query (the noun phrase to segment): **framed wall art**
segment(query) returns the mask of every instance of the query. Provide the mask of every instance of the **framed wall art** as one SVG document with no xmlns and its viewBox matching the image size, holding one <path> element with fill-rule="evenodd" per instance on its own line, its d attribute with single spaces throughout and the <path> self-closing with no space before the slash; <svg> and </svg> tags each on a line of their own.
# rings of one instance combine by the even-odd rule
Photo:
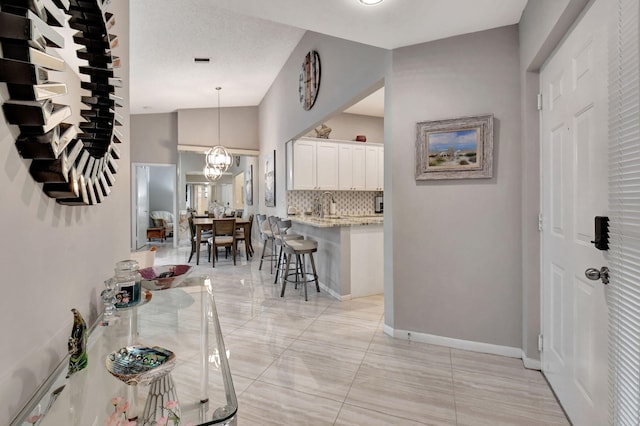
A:
<svg viewBox="0 0 640 426">
<path fill-rule="evenodd" d="M 493 115 L 476 116 L 434 121 L 426 121 L 417 123 L 415 180 L 434 180 L 480 178 L 491 178 L 493 174 Z"/>
<path fill-rule="evenodd" d="M 275 198 L 276 194 L 275 179 L 275 163 L 276 153 L 274 149 L 273 152 L 267 154 L 265 161 L 265 203 L 267 207 L 275 207 Z"/>
<path fill-rule="evenodd" d="M 245 172 L 245 203 L 249 206 L 253 206 L 253 165 L 248 165 L 248 166 Z"/>
</svg>

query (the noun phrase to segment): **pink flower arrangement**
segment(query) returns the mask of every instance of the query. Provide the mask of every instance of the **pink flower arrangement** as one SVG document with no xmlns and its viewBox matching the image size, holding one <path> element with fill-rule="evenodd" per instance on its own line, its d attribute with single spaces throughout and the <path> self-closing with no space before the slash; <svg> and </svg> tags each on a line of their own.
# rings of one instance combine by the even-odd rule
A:
<svg viewBox="0 0 640 426">
<path fill-rule="evenodd" d="M 29 417 L 28 417 L 27 421 L 33 425 L 35 425 L 41 417 L 41 415 L 33 415 Z"/>
<path fill-rule="evenodd" d="M 114 397 L 110 401 L 114 408 L 114 412 L 107 418 L 105 422 L 105 426 L 137 426 L 137 422 L 134 420 L 128 420 L 126 414 L 129 407 L 129 403 L 122 397 Z"/>
</svg>

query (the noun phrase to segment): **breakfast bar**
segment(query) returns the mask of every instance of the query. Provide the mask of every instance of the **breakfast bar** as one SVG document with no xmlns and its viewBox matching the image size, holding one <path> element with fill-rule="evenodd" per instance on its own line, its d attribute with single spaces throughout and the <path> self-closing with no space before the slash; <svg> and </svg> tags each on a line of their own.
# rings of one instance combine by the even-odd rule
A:
<svg viewBox="0 0 640 426">
<path fill-rule="evenodd" d="M 329 216 L 322 218 L 314 216 L 300 215 L 289 216 L 293 223 L 292 231 L 318 242 L 318 252 L 316 256 L 316 263 L 320 286 L 331 295 L 339 300 L 343 300 L 383 293 L 383 275 L 384 269 L 383 246 L 383 215 L 353 216 Z"/>
</svg>

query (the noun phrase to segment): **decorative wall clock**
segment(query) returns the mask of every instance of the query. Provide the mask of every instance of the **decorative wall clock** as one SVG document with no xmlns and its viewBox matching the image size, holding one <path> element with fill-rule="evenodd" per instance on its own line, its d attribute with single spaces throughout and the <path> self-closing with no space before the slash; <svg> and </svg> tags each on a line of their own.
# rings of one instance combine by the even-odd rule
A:
<svg viewBox="0 0 640 426">
<path fill-rule="evenodd" d="M 301 67 L 299 77 L 299 100 L 304 110 L 310 110 L 313 106 L 316 100 L 320 86 L 321 68 L 319 55 L 317 51 L 309 51 L 306 55 Z"/>
<path fill-rule="evenodd" d="M 0 42 L 2 49 L 0 60 L 0 82 L 6 83 L 10 98 L 3 104 L 4 117 L 8 123 L 19 127 L 20 133 L 16 140 L 16 148 L 23 158 L 32 160 L 29 170 L 34 180 L 43 184 L 43 192 L 63 205 L 92 205 L 100 203 L 110 193 L 118 167 L 116 161 L 120 156 L 116 143 L 121 143 L 122 137 L 115 127 L 122 125 L 122 119 L 114 110 L 122 105 L 123 100 L 115 95 L 115 87 L 121 87 L 122 81 L 114 76 L 114 69 L 119 67 L 119 59 L 110 52 L 118 43 L 117 37 L 108 33 L 115 22 L 114 16 L 106 10 L 111 0 L 0 0 Z M 86 63 L 77 70 L 83 75 L 80 85 L 85 92 L 79 101 L 87 107 L 79 112 L 84 121 L 71 124 L 71 106 L 55 103 L 56 96 L 68 93 L 66 84 L 49 81 L 49 72 L 64 72 L 65 61 L 51 54 L 50 48 L 65 49 L 64 37 L 56 30 L 67 25 L 76 32 L 73 37 L 77 57 Z"/>
</svg>

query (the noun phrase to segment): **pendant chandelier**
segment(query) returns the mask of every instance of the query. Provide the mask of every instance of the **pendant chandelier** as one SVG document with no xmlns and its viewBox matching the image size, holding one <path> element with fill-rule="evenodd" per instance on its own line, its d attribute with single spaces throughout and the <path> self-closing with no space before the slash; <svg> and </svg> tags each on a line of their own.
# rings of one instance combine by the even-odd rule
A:
<svg viewBox="0 0 640 426">
<path fill-rule="evenodd" d="M 203 171 L 205 178 L 209 181 L 214 181 L 220 178 L 229 168 L 232 162 L 232 157 L 224 146 L 222 146 L 220 142 L 221 138 L 221 122 L 220 117 L 221 113 L 220 102 L 220 93 L 221 87 L 216 87 L 216 91 L 218 92 L 218 145 L 215 146 L 208 151 L 205 156 L 205 166 Z"/>
</svg>

